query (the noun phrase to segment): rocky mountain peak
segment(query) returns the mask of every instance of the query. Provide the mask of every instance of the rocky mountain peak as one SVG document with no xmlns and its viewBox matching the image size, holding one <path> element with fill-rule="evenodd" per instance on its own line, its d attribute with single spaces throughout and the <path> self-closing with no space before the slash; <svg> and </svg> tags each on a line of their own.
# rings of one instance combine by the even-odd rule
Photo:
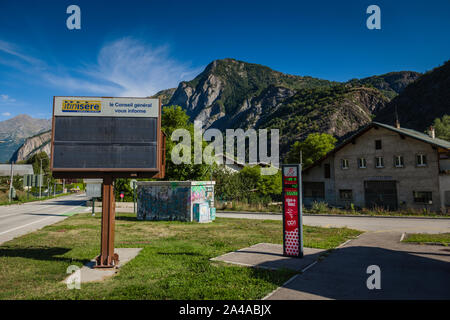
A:
<svg viewBox="0 0 450 320">
<path fill-rule="evenodd" d="M 173 94 L 168 104 L 178 105 L 184 108 L 192 120 L 202 120 L 205 128 L 211 127 L 224 129 L 233 125 L 234 119 L 242 118 L 241 112 L 253 107 L 252 101 L 256 101 L 265 90 L 271 86 L 281 87 L 291 90 L 312 87 L 328 87 L 334 82 L 308 77 L 287 75 L 264 66 L 245 62 L 229 58 L 212 61 L 197 77 L 190 81 L 181 82 Z"/>
<path fill-rule="evenodd" d="M 15 117 L 0 122 L 0 141 L 5 141 L 0 144 L 0 162 L 8 161 L 12 155 L 23 142 L 27 138 L 35 135 L 41 132 L 49 130 L 51 127 L 51 120 L 47 119 L 36 119 L 26 114 L 22 114 Z"/>
</svg>

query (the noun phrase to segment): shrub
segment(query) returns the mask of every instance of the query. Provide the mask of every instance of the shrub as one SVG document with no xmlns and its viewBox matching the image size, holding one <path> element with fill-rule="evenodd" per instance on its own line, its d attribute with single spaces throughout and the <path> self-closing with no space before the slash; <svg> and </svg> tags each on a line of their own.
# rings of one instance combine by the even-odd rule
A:
<svg viewBox="0 0 450 320">
<path fill-rule="evenodd" d="M 312 211 L 316 213 L 324 213 L 328 212 L 328 205 L 326 202 L 318 201 L 314 201 L 312 204 L 311 212 Z"/>
</svg>

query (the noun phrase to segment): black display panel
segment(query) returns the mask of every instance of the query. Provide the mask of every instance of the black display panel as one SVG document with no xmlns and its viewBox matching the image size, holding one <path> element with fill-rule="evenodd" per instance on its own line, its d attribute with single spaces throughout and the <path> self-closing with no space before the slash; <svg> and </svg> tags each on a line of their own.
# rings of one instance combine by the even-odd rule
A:
<svg viewBox="0 0 450 320">
<path fill-rule="evenodd" d="M 158 119 L 145 117 L 91 117 L 57 116 L 54 121 L 53 169 L 74 168 L 85 169 L 104 168 L 138 168 L 145 169 L 157 167 L 157 139 Z"/>
</svg>

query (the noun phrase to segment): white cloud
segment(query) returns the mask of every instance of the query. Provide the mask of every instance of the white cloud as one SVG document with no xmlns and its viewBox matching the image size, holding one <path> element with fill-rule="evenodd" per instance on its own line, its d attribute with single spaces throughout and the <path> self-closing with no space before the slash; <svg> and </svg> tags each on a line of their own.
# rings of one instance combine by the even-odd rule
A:
<svg viewBox="0 0 450 320">
<path fill-rule="evenodd" d="M 4 116 L 11 116 L 11 113 L 7 112 L 5 112 L 0 115 Z"/>
<path fill-rule="evenodd" d="M 4 94 L 0 94 L 0 103 L 6 104 L 7 103 L 12 103 L 16 102 L 16 100 L 12 98 L 8 95 Z"/>
<path fill-rule="evenodd" d="M 198 68 L 194 69 L 189 66 L 171 58 L 168 46 L 153 47 L 141 41 L 127 37 L 108 43 L 103 46 L 98 55 L 97 65 L 93 68 L 94 72 L 86 71 L 89 74 L 95 77 L 114 84 L 121 88 L 114 93 L 120 96 L 149 96 L 161 90 L 176 87 L 180 81 L 193 79 L 201 70 Z"/>
<path fill-rule="evenodd" d="M 0 55 L 0 63 L 6 63 L 28 74 L 32 73 L 39 76 L 43 83 L 56 89 L 55 94 L 126 96 L 150 96 L 161 90 L 170 88 L 177 87 L 180 81 L 191 80 L 200 72 L 202 68 L 193 68 L 170 57 L 170 51 L 168 46 L 154 47 L 142 41 L 129 37 L 125 37 L 105 44 L 99 51 L 96 63 L 85 64 L 82 68 L 71 70 L 65 67 L 48 65 L 41 60 L 22 53 L 16 45 L 0 40 L 0 52 L 16 59 L 3 60 Z M 26 68 L 25 64 L 34 68 Z"/>
<path fill-rule="evenodd" d="M 81 79 L 68 75 L 57 75 L 49 73 L 42 74 L 43 79 L 46 83 L 56 87 L 62 88 L 70 93 L 82 92 L 86 92 L 98 94 L 105 94 L 107 95 L 118 90 L 120 88 L 111 84 L 101 84 L 95 80 L 87 80 Z"/>
<path fill-rule="evenodd" d="M 13 66 L 17 68 L 23 69 L 24 67 L 29 67 L 30 65 L 36 68 L 43 68 L 47 65 L 43 61 L 34 57 L 21 53 L 21 50 L 16 45 L 6 41 L 0 40 L 0 53 L 2 53 L 8 58 L 4 59 L 0 59 L 0 63 Z M 25 62 L 26 66 L 21 63 Z"/>
</svg>

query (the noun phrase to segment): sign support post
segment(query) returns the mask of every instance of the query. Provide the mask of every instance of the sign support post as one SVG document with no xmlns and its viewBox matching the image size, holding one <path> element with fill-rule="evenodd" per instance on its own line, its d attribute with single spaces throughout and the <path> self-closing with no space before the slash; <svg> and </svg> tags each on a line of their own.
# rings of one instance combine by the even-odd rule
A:
<svg viewBox="0 0 450 320">
<path fill-rule="evenodd" d="M 133 179 L 130 182 L 131 187 L 133 190 L 133 213 L 136 213 L 136 190 L 137 180 Z"/>
<path fill-rule="evenodd" d="M 97 263 L 95 267 L 98 268 L 110 268 L 116 266 L 119 261 L 118 255 L 114 253 L 115 210 L 115 201 L 114 194 L 113 177 L 108 175 L 109 176 L 104 176 L 102 190 L 103 188 L 102 210 L 101 233 L 101 253 L 96 259 Z"/>
<path fill-rule="evenodd" d="M 287 164 L 282 166 L 282 184 L 283 214 L 283 255 L 288 256 L 302 258 L 304 254 L 303 249 L 303 232 L 302 219 L 301 172 L 302 164 Z"/>
</svg>

